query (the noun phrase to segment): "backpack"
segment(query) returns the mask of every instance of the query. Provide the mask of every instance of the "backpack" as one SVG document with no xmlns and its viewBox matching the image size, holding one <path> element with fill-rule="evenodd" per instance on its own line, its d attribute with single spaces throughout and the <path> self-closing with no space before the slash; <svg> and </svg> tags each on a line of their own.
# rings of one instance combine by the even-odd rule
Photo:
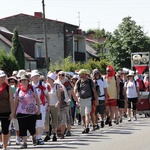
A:
<svg viewBox="0 0 150 150">
<path fill-rule="evenodd" d="M 88 78 L 88 82 L 90 86 L 91 90 L 92 98 L 93 101 L 95 99 L 94 94 L 92 87 L 92 79 Z M 77 89 L 79 93 L 81 82 L 81 81 L 80 79 L 77 83 Z"/>
<path fill-rule="evenodd" d="M 137 81 L 134 80 L 135 86 L 137 89 Z M 127 88 L 128 81 L 126 82 L 126 86 Z"/>
</svg>

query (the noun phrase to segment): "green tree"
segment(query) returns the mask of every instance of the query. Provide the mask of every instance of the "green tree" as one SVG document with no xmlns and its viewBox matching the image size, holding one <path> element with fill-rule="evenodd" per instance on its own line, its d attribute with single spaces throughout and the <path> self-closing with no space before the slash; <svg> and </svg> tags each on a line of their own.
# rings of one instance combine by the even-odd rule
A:
<svg viewBox="0 0 150 150">
<path fill-rule="evenodd" d="M 14 56 L 7 54 L 5 50 L 1 49 L 0 50 L 0 69 L 5 71 L 6 72 L 8 76 L 10 76 L 14 70 L 18 70 L 19 67 L 17 62 Z"/>
<path fill-rule="evenodd" d="M 124 67 L 130 68 L 131 66 L 131 53 L 136 52 L 146 52 L 150 50 L 150 39 L 143 31 L 142 27 L 136 24 L 137 23 L 133 20 L 131 20 L 131 17 L 125 17 L 127 18 L 123 18 L 122 22 L 118 27 L 113 33 L 114 34 L 110 34 L 106 41 L 108 49 L 109 49 L 113 64 L 117 70 L 118 69 Z"/>
<path fill-rule="evenodd" d="M 20 41 L 18 33 L 18 29 L 16 27 L 13 32 L 14 33 L 12 39 L 12 45 L 11 52 L 10 53 L 14 56 L 15 56 L 16 59 L 19 65 L 19 69 L 24 69 L 25 65 L 25 61 L 23 48 Z"/>
<path fill-rule="evenodd" d="M 110 65 L 107 60 L 104 59 L 100 61 L 89 59 L 91 60 L 87 60 L 89 61 L 84 63 L 77 62 L 79 63 L 73 62 L 72 63 L 72 59 L 71 56 L 66 57 L 68 58 L 62 59 L 62 60 L 57 62 L 54 64 L 52 64 L 50 70 L 53 71 L 61 69 L 61 70 L 65 71 L 69 71 L 74 72 L 76 70 L 78 70 L 83 69 L 83 68 L 88 70 L 91 71 L 96 68 L 100 70 L 102 74 L 105 74 L 106 66 L 109 65 Z"/>
</svg>

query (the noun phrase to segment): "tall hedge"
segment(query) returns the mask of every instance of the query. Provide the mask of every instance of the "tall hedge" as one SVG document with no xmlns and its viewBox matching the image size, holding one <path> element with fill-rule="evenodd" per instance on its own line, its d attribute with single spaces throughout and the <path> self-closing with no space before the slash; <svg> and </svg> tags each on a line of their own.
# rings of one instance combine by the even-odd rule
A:
<svg viewBox="0 0 150 150">
<path fill-rule="evenodd" d="M 64 71 L 69 71 L 74 72 L 75 70 L 79 70 L 83 68 L 86 69 L 90 70 L 91 71 L 96 68 L 99 69 L 102 74 L 105 74 L 106 66 L 110 64 L 105 60 L 98 61 L 90 59 L 90 60 L 87 61 L 89 62 L 80 63 L 82 62 L 72 62 L 72 60 L 71 56 L 69 56 L 63 60 L 59 61 L 54 64 L 51 64 L 50 69 L 52 71 L 58 70 L 60 69 Z"/>
</svg>

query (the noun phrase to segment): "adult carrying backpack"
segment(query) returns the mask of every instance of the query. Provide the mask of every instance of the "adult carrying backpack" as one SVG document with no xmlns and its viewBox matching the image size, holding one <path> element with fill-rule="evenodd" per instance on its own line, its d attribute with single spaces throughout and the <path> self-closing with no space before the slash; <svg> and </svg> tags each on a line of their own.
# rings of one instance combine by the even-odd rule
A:
<svg viewBox="0 0 150 150">
<path fill-rule="evenodd" d="M 87 79 L 91 89 L 92 99 L 93 100 L 95 100 L 94 93 L 92 87 L 92 79 L 89 78 Z M 77 83 L 77 87 L 78 93 L 80 91 L 81 81 L 80 79 Z"/>
</svg>

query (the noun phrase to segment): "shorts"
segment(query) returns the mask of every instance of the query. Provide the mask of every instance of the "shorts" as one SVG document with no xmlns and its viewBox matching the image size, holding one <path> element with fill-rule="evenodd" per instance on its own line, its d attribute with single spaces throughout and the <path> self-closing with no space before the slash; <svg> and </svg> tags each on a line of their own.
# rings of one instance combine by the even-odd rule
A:
<svg viewBox="0 0 150 150">
<path fill-rule="evenodd" d="M 91 96 L 90 98 L 82 99 L 81 97 L 80 102 L 80 107 L 81 117 L 85 116 L 86 115 L 90 114 L 91 110 L 91 105 L 92 107 L 91 100 Z"/>
<path fill-rule="evenodd" d="M 128 108 L 131 108 L 131 104 L 132 102 L 133 110 L 134 110 L 138 109 L 136 107 L 138 100 L 138 98 L 136 97 L 134 98 L 128 98 Z"/>
<path fill-rule="evenodd" d="M 51 117 L 51 122 L 52 128 L 57 128 L 58 126 L 58 111 L 59 111 L 58 107 L 52 106 L 50 106 L 50 112 L 47 112 L 46 115 L 45 121 L 45 125 L 49 125 L 50 121 L 50 115 Z"/>
<path fill-rule="evenodd" d="M 90 114 L 93 115 L 91 114 L 95 114 L 96 107 L 95 104 L 95 100 L 92 100 L 92 105 Z"/>
<path fill-rule="evenodd" d="M 115 99 L 108 99 L 106 103 L 106 106 L 112 107 L 112 106 L 116 107 L 117 105 L 117 100 Z"/>
<path fill-rule="evenodd" d="M 36 115 L 32 114 L 34 115 L 26 114 L 17 114 L 18 118 L 19 128 L 19 136 L 27 136 L 27 130 L 29 130 L 29 132 L 31 135 L 35 135 L 36 131 L 35 127 L 36 125 Z"/>
<path fill-rule="evenodd" d="M 10 120 L 8 119 L 10 115 L 10 112 L 6 113 L 0 113 L 1 129 L 1 133 L 4 133 L 2 134 L 6 135 L 10 132 L 9 131 Z"/>
<path fill-rule="evenodd" d="M 10 121 L 9 130 L 13 129 L 12 128 L 12 124 L 14 128 L 16 131 L 19 131 L 19 127 L 18 120 L 17 119 L 13 119 Z"/>
<path fill-rule="evenodd" d="M 70 111 L 70 107 L 69 109 L 70 106 L 68 106 L 60 108 L 59 124 L 62 125 L 71 125 L 71 116 L 69 112 Z"/>
<path fill-rule="evenodd" d="M 118 108 L 125 108 L 125 100 L 123 99 L 117 99 L 117 104 Z"/>
<path fill-rule="evenodd" d="M 98 102 L 99 104 L 96 108 L 95 114 L 97 115 L 99 113 L 100 114 L 104 114 L 106 109 L 105 102 L 104 100 L 99 100 Z"/>
</svg>

